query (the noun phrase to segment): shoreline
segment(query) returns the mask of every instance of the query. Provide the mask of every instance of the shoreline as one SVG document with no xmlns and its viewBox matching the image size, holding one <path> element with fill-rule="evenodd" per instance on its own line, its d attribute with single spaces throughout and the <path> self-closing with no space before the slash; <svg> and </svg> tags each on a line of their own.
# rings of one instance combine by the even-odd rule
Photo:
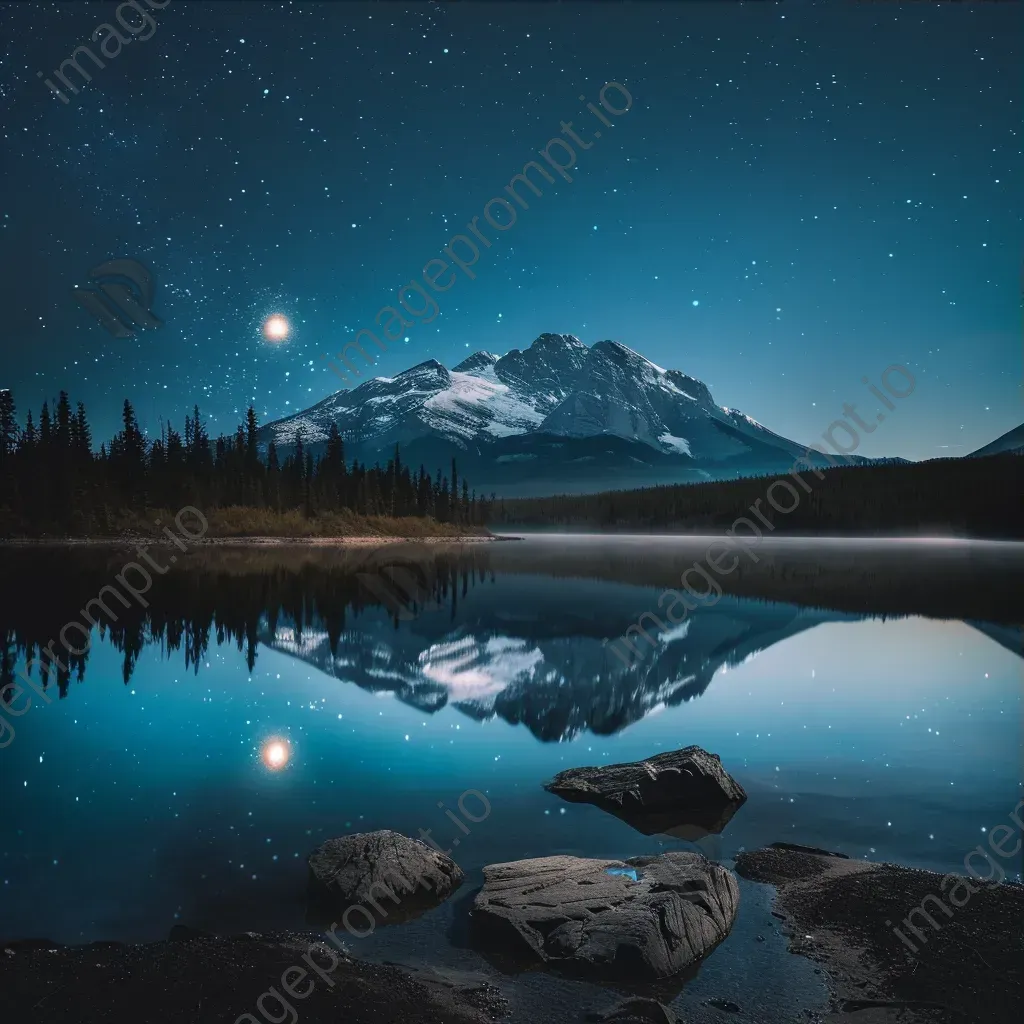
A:
<svg viewBox="0 0 1024 1024">
<path fill-rule="evenodd" d="M 382 545 L 392 543 L 420 543 L 434 545 L 520 541 L 567 540 L 647 541 L 716 542 L 724 539 L 727 534 L 677 532 L 648 533 L 623 531 L 525 530 L 516 532 L 504 529 L 478 534 L 374 534 L 329 536 L 311 535 L 237 535 L 205 537 L 188 540 L 188 547 L 248 546 L 272 547 L 285 545 L 337 547 Z M 934 546 L 993 545 L 1023 548 L 1024 539 L 976 536 L 907 534 L 794 534 L 764 537 L 764 545 L 799 548 L 808 542 L 827 542 L 837 544 L 859 543 L 868 545 L 889 544 L 928 547 Z M 175 543 L 165 537 L 139 533 L 109 537 L 0 537 L 0 548 L 61 547 L 107 547 L 139 545 L 173 547 Z"/>
<path fill-rule="evenodd" d="M 968 1020 L 1003 1020 L 1017 1003 L 1024 959 L 1024 937 L 1018 925 L 1024 909 L 1024 886 L 1013 882 L 972 886 L 971 906 L 955 900 L 942 913 L 937 893 L 947 894 L 946 879 L 960 879 L 960 887 L 972 878 L 906 867 L 898 864 L 852 859 L 842 855 L 783 842 L 736 856 L 735 872 L 747 880 L 773 886 L 775 908 L 792 952 L 822 965 L 832 1003 L 828 1024 L 961 1024 Z M 908 927 L 904 915 L 915 914 L 916 928 Z M 892 927 L 894 923 L 913 935 L 914 941 Z"/>
<path fill-rule="evenodd" d="M 143 944 L 100 942 L 71 947 L 39 940 L 7 941 L 0 962 L 0 979 L 11 1011 L 37 1024 L 106 1024 L 113 1020 L 134 1020 L 151 1024 L 212 1024 L 300 1020 L 286 995 L 303 1001 L 301 1019 L 306 1024 L 332 1024 L 346 1020 L 356 1024 L 489 1024 L 506 1016 L 507 1005 L 496 988 L 480 979 L 460 977 L 441 970 L 375 963 L 357 958 L 314 935 L 292 932 L 216 936 L 176 928 L 168 940 Z M 268 1010 L 283 1016 L 271 1019 Z"/>
<path fill-rule="evenodd" d="M 503 537 L 492 535 L 417 536 L 365 535 L 329 537 L 312 536 L 292 537 L 264 536 L 208 537 L 188 541 L 189 548 L 218 547 L 275 547 L 292 546 L 315 547 L 364 547 L 406 543 L 424 544 L 432 546 L 474 544 L 520 539 L 515 537 Z M 0 538 L 0 548 L 36 548 L 77 547 L 112 548 L 145 546 L 150 547 L 175 547 L 174 542 L 165 538 L 137 535 L 133 536 L 91 538 Z"/>
<path fill-rule="evenodd" d="M 545 990 L 528 994 L 520 989 L 521 976 L 493 972 L 487 967 L 410 957 L 408 948 L 387 954 L 333 951 L 317 931 L 211 934 L 177 925 L 166 940 L 153 942 L 97 941 L 74 945 L 37 939 L 6 939 L 1 973 L 13 1008 L 28 1010 L 39 1024 L 64 1024 L 84 1000 L 89 1009 L 74 1018 L 82 1024 L 100 1024 L 113 1014 L 143 1013 L 150 1024 L 187 1018 L 208 1024 L 221 1019 L 256 1020 L 245 1015 L 276 977 L 305 961 L 312 984 L 302 1017 L 311 1024 L 331 1024 L 347 1014 L 352 1020 L 433 1024 L 514 1024 L 532 999 L 561 991 L 573 1005 L 581 999 L 577 981 L 546 972 Z M 829 1024 L 962 1024 L 969 1020 L 1010 1020 L 1024 964 L 1024 937 L 1017 926 L 1024 907 L 1024 885 L 985 885 L 949 916 L 936 912 L 935 927 L 919 917 L 923 932 L 913 953 L 889 926 L 934 892 L 944 892 L 943 879 L 969 879 L 889 863 L 857 860 L 823 850 L 778 843 L 736 856 L 734 872 L 763 888 L 774 923 L 748 920 L 743 940 L 774 929 L 789 948 L 772 954 L 806 959 L 828 993 L 824 1006 L 803 991 L 791 992 L 777 1019 L 807 1019 Z M 687 979 L 678 974 L 663 992 L 655 984 L 630 991 L 592 979 L 583 995 L 605 1007 L 624 1000 L 664 1014 L 642 1018 L 706 1024 L 727 1008 L 733 1013 L 756 1014 L 759 1001 L 748 977 L 729 991 L 729 1002 L 700 997 L 682 1008 Z M 126 984 L 145 962 L 145 983 Z M 161 1011 L 151 1013 L 153 988 L 161 992 Z M 604 1014 L 579 1015 L 578 1020 L 606 1019 Z M 207 993 L 197 1008 L 194 990 Z"/>
</svg>

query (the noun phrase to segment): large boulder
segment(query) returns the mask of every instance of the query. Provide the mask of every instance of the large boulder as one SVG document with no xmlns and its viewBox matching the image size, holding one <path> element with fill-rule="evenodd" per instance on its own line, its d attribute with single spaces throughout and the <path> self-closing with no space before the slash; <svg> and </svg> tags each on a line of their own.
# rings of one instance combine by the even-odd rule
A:
<svg viewBox="0 0 1024 1024">
<path fill-rule="evenodd" d="M 594 767 L 580 767 L 561 772 L 544 788 L 568 801 L 592 803 L 621 818 L 645 834 L 668 833 L 691 841 L 709 833 L 720 833 L 736 811 L 747 799 L 745 791 L 723 768 L 720 757 L 695 746 L 663 753 L 641 761 Z"/>
<path fill-rule="evenodd" d="M 458 865 L 446 855 L 423 842 L 390 830 L 383 830 L 328 839 L 309 856 L 309 892 L 311 916 L 340 915 L 357 904 L 378 923 L 407 920 L 443 902 L 463 883 L 464 875 Z M 364 930 L 370 919 L 360 914 L 352 918 L 356 929 Z"/>
<path fill-rule="evenodd" d="M 474 922 L 491 943 L 501 942 L 505 951 L 533 957 L 576 973 L 620 976 L 634 980 L 669 978 L 704 956 L 728 935 L 737 911 L 739 892 L 735 877 L 726 869 L 693 852 L 682 851 L 621 861 L 556 856 L 491 865 L 484 869 L 485 884 L 474 900 Z"/>
</svg>

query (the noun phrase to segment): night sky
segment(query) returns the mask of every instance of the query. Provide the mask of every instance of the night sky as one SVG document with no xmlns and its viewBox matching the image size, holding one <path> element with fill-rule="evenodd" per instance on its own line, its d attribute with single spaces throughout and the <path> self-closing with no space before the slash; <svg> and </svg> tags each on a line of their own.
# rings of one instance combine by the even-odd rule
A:
<svg viewBox="0 0 1024 1024">
<path fill-rule="evenodd" d="M 502 354 L 548 331 L 622 341 L 656 362 L 705 380 L 717 400 L 800 442 L 814 441 L 848 402 L 878 406 L 860 380 L 904 363 L 918 379 L 915 392 L 858 453 L 923 458 L 970 452 L 1021 422 L 1019 106 L 1019 4 L 355 3 L 168 2 L 154 17 L 152 37 L 130 42 L 65 105 L 41 82 L 104 22 L 116 23 L 113 2 L 0 5 L 2 344 L 0 386 L 13 388 L 21 417 L 64 388 L 88 406 L 97 444 L 118 428 L 122 400 L 129 396 L 151 435 L 198 403 L 213 433 L 232 430 L 252 402 L 263 422 L 307 407 L 340 387 L 321 356 L 335 352 L 482 211 L 567 122 L 590 144 L 566 182 L 557 177 L 481 255 L 474 272 L 437 297 L 441 314 L 389 347 L 372 372 L 388 376 L 430 357 L 451 366 L 478 348 Z M 114 339 L 71 298 L 94 266 L 115 257 L 139 260 L 154 273 L 160 330 Z M 610 80 L 626 86 L 634 103 L 606 129 L 587 108 Z M 266 342 L 260 326 L 277 312 L 294 328 L 285 342 Z"/>
</svg>

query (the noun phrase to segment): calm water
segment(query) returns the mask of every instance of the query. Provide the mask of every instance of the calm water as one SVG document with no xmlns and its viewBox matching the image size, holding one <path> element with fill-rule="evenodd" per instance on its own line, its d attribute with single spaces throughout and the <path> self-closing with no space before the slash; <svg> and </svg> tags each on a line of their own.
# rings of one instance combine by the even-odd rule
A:
<svg viewBox="0 0 1024 1024">
<path fill-rule="evenodd" d="M 0 938 L 43 937 L 62 942 L 160 939 L 176 922 L 221 932 L 303 926 L 307 853 L 329 836 L 374 829 L 429 830 L 476 882 L 485 863 L 561 852 L 619 858 L 689 845 L 668 835 L 647 836 L 592 806 L 565 804 L 541 784 L 566 767 L 630 760 L 695 743 L 717 753 L 750 796 L 721 837 L 702 839 L 701 848 L 716 857 L 781 839 L 941 870 L 956 870 L 987 829 L 1007 819 L 1021 789 L 1021 549 L 1008 545 L 782 544 L 723 593 L 621 660 L 605 644 L 650 610 L 695 555 L 693 539 L 546 537 L 447 552 L 211 551 L 154 582 L 146 612 L 134 605 L 112 630 L 94 631 L 92 650 L 21 717 L 5 717 L 16 733 L 0 754 L 4 782 L 0 823 Z M 9 586 L 0 610 L 6 673 L 24 664 L 25 643 L 46 643 L 133 556 L 110 552 L 10 551 L 1 556 Z M 424 956 L 457 958 L 458 900 L 413 926 L 378 930 L 366 949 L 420 944 Z M 491 813 L 464 835 L 445 814 L 468 789 L 486 793 Z M 395 603 L 393 578 L 378 568 L 397 561 L 430 599 L 425 610 Z M 273 739 L 284 740 L 291 757 L 283 770 L 268 769 L 261 754 Z"/>
</svg>

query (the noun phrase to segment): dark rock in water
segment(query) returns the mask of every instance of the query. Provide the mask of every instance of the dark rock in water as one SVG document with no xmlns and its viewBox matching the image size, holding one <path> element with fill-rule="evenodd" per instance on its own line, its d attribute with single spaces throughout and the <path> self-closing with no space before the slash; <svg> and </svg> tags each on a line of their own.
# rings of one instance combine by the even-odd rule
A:
<svg viewBox="0 0 1024 1024">
<path fill-rule="evenodd" d="M 175 942 L 188 941 L 199 938 L 210 938 L 210 933 L 199 930 L 183 924 L 177 924 L 171 927 L 167 941 Z"/>
<path fill-rule="evenodd" d="M 339 915 L 358 904 L 362 909 L 352 916 L 352 925 L 358 932 L 370 927 L 370 921 L 391 923 L 408 920 L 441 903 L 463 883 L 464 875 L 458 865 L 443 853 L 422 842 L 388 830 L 330 838 L 308 857 L 310 871 L 309 890 L 311 917 Z"/>
<path fill-rule="evenodd" d="M 702 809 L 694 810 L 684 807 L 669 812 L 637 813 L 610 805 L 601 807 L 644 835 L 666 835 L 699 845 L 706 856 L 713 860 L 720 860 L 720 835 L 741 805 L 740 803 L 731 803 L 723 806 L 720 813 Z"/>
<path fill-rule="evenodd" d="M 730 871 L 698 854 L 683 851 L 619 861 L 557 856 L 493 865 L 484 868 L 485 884 L 474 900 L 474 920 L 485 939 L 575 973 L 610 975 L 636 981 L 669 978 L 704 956 L 728 935 L 738 907 L 739 889 Z"/>
<path fill-rule="evenodd" d="M 694 841 L 710 833 L 720 833 L 746 799 L 746 792 L 723 768 L 719 757 L 695 745 L 680 750 L 663 753 L 642 761 L 597 767 L 583 767 L 562 771 L 544 788 L 568 801 L 592 803 L 618 816 L 646 835 L 663 833 Z"/>
<path fill-rule="evenodd" d="M 706 1004 L 722 1011 L 732 1013 L 741 1013 L 741 1007 L 734 1002 L 728 1000 L 718 999 L 709 999 Z"/>
<path fill-rule="evenodd" d="M 679 1018 L 667 1007 L 652 998 L 634 998 L 625 1000 L 606 1012 L 589 1014 L 587 1020 L 597 1022 L 609 1022 L 609 1024 L 679 1024 Z"/>
</svg>

